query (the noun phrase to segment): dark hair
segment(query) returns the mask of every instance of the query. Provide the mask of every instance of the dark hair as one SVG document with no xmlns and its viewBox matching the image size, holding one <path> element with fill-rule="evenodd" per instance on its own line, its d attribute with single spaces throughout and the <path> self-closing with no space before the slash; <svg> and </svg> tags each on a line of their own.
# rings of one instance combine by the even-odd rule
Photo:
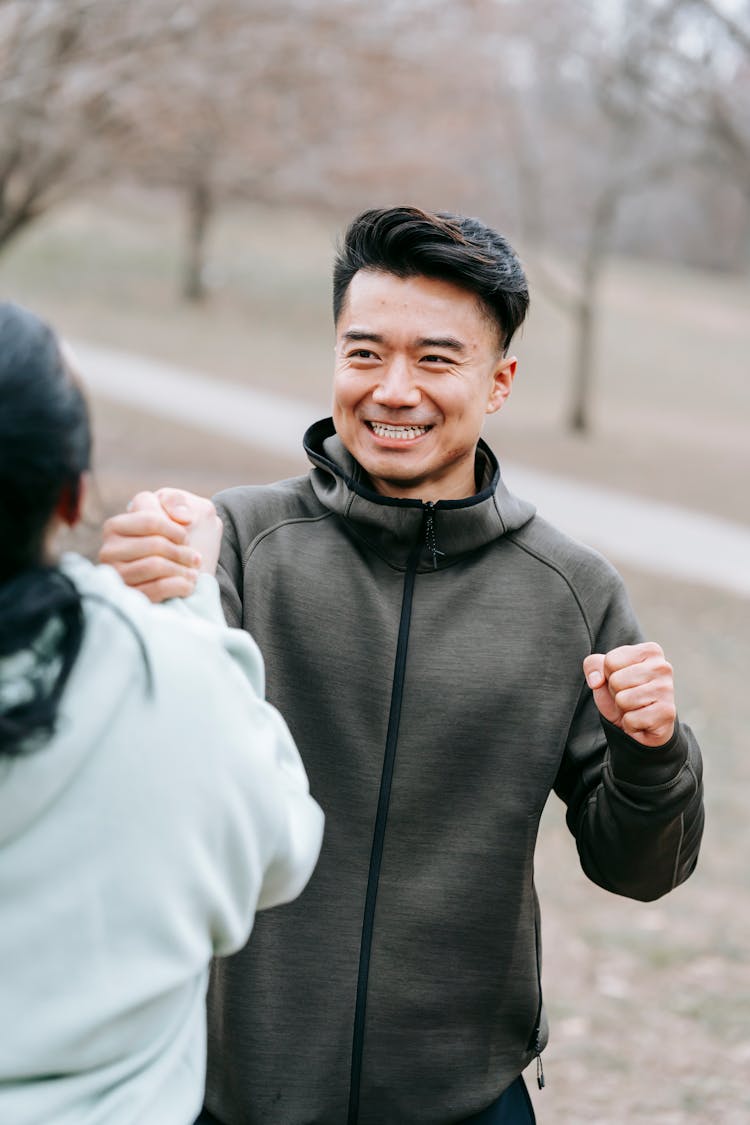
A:
<svg viewBox="0 0 750 1125">
<path fill-rule="evenodd" d="M 91 447 L 90 426 L 85 398 L 65 363 L 56 338 L 50 328 L 30 312 L 12 303 L 0 303 L 0 660 L 38 648 L 36 659 L 46 666 L 46 674 L 30 675 L 28 692 L 19 701 L 0 701 L 0 754 L 15 754 L 53 732 L 59 699 L 79 649 L 83 632 L 82 602 L 74 585 L 57 569 L 45 562 L 45 538 L 51 519 L 61 503 L 73 514 L 77 508 L 82 474 L 89 468 Z M 58 622 L 51 642 L 47 632 L 52 621 Z"/>
<path fill-rule="evenodd" d="M 475 294 L 490 317 L 498 325 L 503 350 L 507 349 L 516 330 L 523 322 L 529 306 L 528 284 L 518 256 L 505 238 L 479 220 L 445 213 L 432 213 L 406 206 L 366 211 L 355 218 L 348 228 L 336 256 L 333 275 L 333 314 L 337 323 L 351 279 L 360 270 L 382 271 L 401 277 L 423 276 L 448 281 Z"/>
</svg>

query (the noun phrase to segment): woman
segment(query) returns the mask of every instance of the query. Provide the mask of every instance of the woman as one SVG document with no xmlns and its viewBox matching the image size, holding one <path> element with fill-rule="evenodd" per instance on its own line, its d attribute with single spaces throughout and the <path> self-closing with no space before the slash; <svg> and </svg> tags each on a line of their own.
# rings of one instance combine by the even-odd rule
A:
<svg viewBox="0 0 750 1125">
<path fill-rule="evenodd" d="M 188 1125 L 200 1110 L 204 1078 L 205 1030 L 204 999 L 210 958 L 235 951 L 247 941 L 255 909 L 288 901 L 302 891 L 318 855 L 324 818 L 310 795 L 302 764 L 283 720 L 263 699 L 263 665 L 258 649 L 246 634 L 224 627 L 215 579 L 204 572 L 184 603 L 153 607 L 139 594 L 126 589 L 114 571 L 70 554 L 55 563 L 50 548 L 57 527 L 78 522 L 91 445 L 86 403 L 49 328 L 17 305 L 0 304 L 0 905 L 0 1121 L 14 1124 Z M 214 570 L 221 528 L 216 520 L 200 532 L 205 570 Z"/>
</svg>

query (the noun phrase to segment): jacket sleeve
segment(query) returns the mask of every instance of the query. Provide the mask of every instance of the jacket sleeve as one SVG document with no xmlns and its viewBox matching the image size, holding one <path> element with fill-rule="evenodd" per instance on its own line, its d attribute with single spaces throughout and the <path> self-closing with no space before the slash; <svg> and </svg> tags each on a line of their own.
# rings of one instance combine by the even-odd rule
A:
<svg viewBox="0 0 750 1125">
<path fill-rule="evenodd" d="M 219 498 L 213 497 L 218 515 L 222 518 L 223 528 L 222 541 L 216 575 L 221 595 L 221 601 L 225 618 L 228 625 L 240 628 L 243 624 L 243 565 L 237 531 L 233 518 Z"/>
<path fill-rule="evenodd" d="M 212 793 L 211 850 L 205 861 L 214 874 L 210 880 L 214 900 L 212 929 L 215 952 L 221 956 L 240 948 L 247 940 L 255 911 L 291 901 L 301 893 L 315 868 L 321 845 L 325 817 L 309 791 L 308 779 L 298 751 L 283 717 L 264 698 L 264 665 L 258 645 L 246 631 L 225 626 L 216 580 L 202 574 L 191 597 L 164 603 L 163 611 L 178 613 L 190 626 L 190 632 L 204 635 L 207 667 L 201 690 L 210 694 L 212 713 L 218 716 L 217 733 L 205 755 L 210 777 L 206 784 L 206 798 Z"/>
<path fill-rule="evenodd" d="M 554 788 L 567 805 L 567 823 L 575 838 L 583 870 L 590 879 L 609 891 L 643 901 L 655 900 L 686 880 L 696 865 L 704 821 L 701 754 L 691 730 L 678 720 L 673 737 L 663 747 L 647 748 L 601 717 L 581 673 L 582 688 Z M 593 652 L 606 652 L 620 645 L 638 643 L 642 637 L 619 577 L 598 628 L 589 628 Z"/>
<path fill-rule="evenodd" d="M 225 782 L 220 788 L 215 838 L 217 860 L 232 876 L 232 892 L 219 901 L 214 916 L 214 949 L 220 956 L 241 947 L 247 939 L 254 911 L 287 903 L 301 894 L 313 871 L 321 848 L 324 815 L 310 794 L 306 774 L 291 735 L 280 713 L 263 699 L 248 692 L 242 701 L 241 731 L 224 748 L 221 767 Z M 227 680 L 229 691 L 237 686 Z"/>
</svg>

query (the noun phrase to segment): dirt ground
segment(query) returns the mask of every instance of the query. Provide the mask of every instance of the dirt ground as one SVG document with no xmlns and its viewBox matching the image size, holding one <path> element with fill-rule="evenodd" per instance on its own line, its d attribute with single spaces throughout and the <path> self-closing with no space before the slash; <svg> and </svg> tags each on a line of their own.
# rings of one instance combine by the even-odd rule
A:
<svg viewBox="0 0 750 1125">
<path fill-rule="evenodd" d="M 536 874 L 543 912 L 544 986 L 552 1033 L 544 1061 L 547 1086 L 538 1093 L 532 1070 L 528 1078 L 541 1125 L 652 1123 L 656 1125 L 745 1125 L 750 1122 L 750 823 L 746 809 L 750 784 L 750 758 L 741 707 L 750 661 L 750 600 L 629 570 L 624 572 L 641 621 L 676 666 L 680 715 L 697 730 L 706 762 L 707 828 L 699 869 L 686 885 L 658 903 L 638 905 L 606 894 L 583 878 L 557 799 L 551 798 L 540 836 Z M 604 296 L 594 434 L 583 441 L 562 432 L 570 335 L 540 298 L 518 348 L 523 364 L 507 413 L 488 432 L 501 457 L 750 523 L 746 484 L 750 476 L 747 284 L 625 263 L 612 272 Z M 124 216 L 110 206 L 106 224 L 89 209 L 76 209 L 0 263 L 0 289 L 51 316 L 66 332 L 301 396 L 327 382 L 332 359 L 326 288 L 332 239 L 318 225 L 292 219 L 280 259 L 263 216 L 247 229 L 232 218 L 218 240 L 215 260 L 222 281 L 206 309 L 187 310 L 176 303 L 171 287 L 177 252 L 160 241 L 166 215 L 150 206 Z M 99 521 L 139 489 L 172 483 L 210 494 L 227 485 L 276 479 L 305 470 L 304 458 L 262 459 L 243 445 L 96 401 L 97 473 L 88 526 L 75 542 L 87 552 L 97 549 Z M 243 248 L 241 263 L 228 255 L 234 245 Z"/>
<path fill-rule="evenodd" d="M 750 603 L 720 593 L 631 572 L 623 572 L 646 632 L 660 641 L 676 667 L 680 713 L 697 733 L 704 752 L 707 808 L 706 832 L 698 869 L 685 885 L 653 905 L 617 899 L 589 883 L 577 869 L 574 848 L 555 797 L 545 813 L 538 854 L 537 879 L 543 913 L 544 981 L 552 1028 L 545 1063 L 547 1089 L 532 1093 L 541 1123 L 630 1123 L 746 1125 L 750 1120 L 750 887 L 746 858 L 750 844 L 747 809 L 750 774 L 744 718 L 739 706 L 750 657 Z"/>
</svg>

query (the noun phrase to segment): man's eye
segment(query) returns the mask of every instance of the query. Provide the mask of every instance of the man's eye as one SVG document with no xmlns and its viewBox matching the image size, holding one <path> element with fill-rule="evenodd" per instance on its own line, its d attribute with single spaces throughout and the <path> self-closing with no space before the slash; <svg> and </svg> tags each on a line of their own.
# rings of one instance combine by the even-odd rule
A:
<svg viewBox="0 0 750 1125">
<path fill-rule="evenodd" d="M 348 354 L 348 358 L 371 359 L 376 358 L 374 353 L 368 349 L 362 348 L 354 350 Z"/>
<path fill-rule="evenodd" d="M 442 365 L 449 364 L 453 361 L 449 357 L 437 355 L 427 355 L 422 357 L 422 362 L 430 364 L 440 364 Z"/>
</svg>

